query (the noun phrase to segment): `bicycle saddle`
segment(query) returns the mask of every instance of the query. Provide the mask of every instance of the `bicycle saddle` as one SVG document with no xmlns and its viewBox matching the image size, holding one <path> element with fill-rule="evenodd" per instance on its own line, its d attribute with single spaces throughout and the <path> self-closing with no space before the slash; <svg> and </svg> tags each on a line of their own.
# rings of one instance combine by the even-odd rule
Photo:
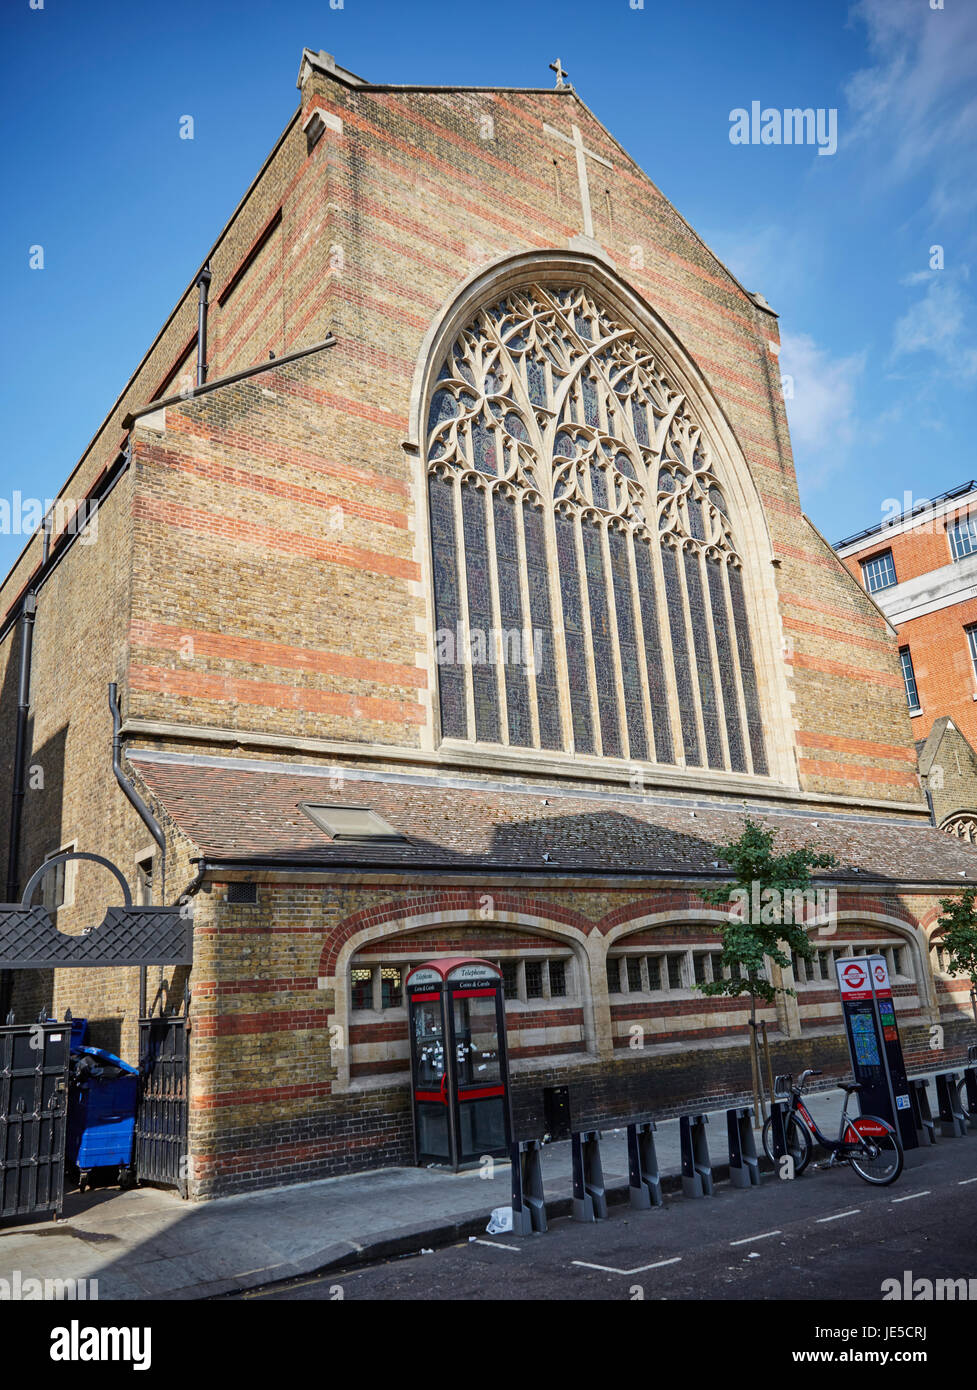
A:
<svg viewBox="0 0 977 1390">
<path fill-rule="evenodd" d="M 839 1082 L 839 1088 L 848 1093 L 858 1092 L 861 1088 L 861 1083 L 853 1083 Z"/>
</svg>

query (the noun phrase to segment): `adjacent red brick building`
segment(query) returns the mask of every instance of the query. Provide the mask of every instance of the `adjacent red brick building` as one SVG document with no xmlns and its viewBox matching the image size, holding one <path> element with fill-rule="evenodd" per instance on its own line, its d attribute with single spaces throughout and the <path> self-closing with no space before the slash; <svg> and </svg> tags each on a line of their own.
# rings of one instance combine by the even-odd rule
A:
<svg viewBox="0 0 977 1390">
<path fill-rule="evenodd" d="M 917 501 L 912 507 L 837 544 L 836 551 L 852 574 L 866 587 L 897 633 L 909 714 L 918 728 L 917 745 L 929 738 L 938 720 L 950 720 L 972 749 L 977 745 L 977 481 L 967 481 L 933 498 Z M 955 783 L 967 776 L 956 754 L 947 762 L 946 775 Z M 945 787 L 943 782 L 933 788 L 947 820 Z M 968 810 L 973 811 L 973 788 L 960 786 Z M 953 815 L 965 807 L 951 807 Z"/>
<path fill-rule="evenodd" d="M 722 265 L 574 91 L 374 85 L 306 49 L 297 111 L 204 263 L 210 270 L 207 361 L 198 363 L 196 274 L 63 489 L 84 512 L 30 541 L 0 591 L 0 732 L 11 750 L 19 712 L 28 732 L 23 768 L 5 759 L 0 814 L 11 891 L 49 854 L 70 845 L 106 854 L 158 897 L 194 901 L 193 971 L 150 972 L 168 1008 L 192 988 L 189 1159 L 198 1196 L 412 1159 L 403 975 L 430 955 L 470 952 L 502 963 L 518 1131 L 541 1131 L 543 1086 L 568 1084 L 577 1123 L 743 1095 L 749 1087 L 744 1004 L 696 992 L 719 969 L 715 911 L 698 894 L 722 875 L 715 846 L 738 835 L 748 812 L 775 829 L 779 846 L 811 843 L 837 854 L 838 913 L 812 961 L 783 972 L 798 991 L 766 1011 L 777 1067 L 848 1069 L 832 970 L 838 952 L 887 951 L 911 1061 L 958 1061 L 970 1031 L 966 990 L 932 965 L 937 899 L 977 874 L 975 849 L 936 832 L 920 785 L 896 641 L 888 621 L 801 511 L 781 393 L 777 316 Z M 132 1055 L 139 996 L 132 970 L 17 974 L 7 992 L 19 1016 L 49 1005 L 89 1016 L 96 1039 Z M 125 767 L 164 828 L 168 871 L 112 773 L 106 685 L 119 685 Z M 62 931 L 101 919 L 106 884 L 85 866 L 54 889 Z M 27 642 L 33 659 L 26 704 L 18 680 Z M 929 1051 L 931 1023 L 943 1023 L 943 1051 Z"/>
</svg>

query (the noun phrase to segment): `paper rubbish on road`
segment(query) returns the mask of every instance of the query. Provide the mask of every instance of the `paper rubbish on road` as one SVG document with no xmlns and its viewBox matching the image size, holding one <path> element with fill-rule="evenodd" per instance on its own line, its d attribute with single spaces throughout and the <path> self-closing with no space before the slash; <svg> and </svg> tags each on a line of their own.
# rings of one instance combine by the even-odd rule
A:
<svg viewBox="0 0 977 1390">
<path fill-rule="evenodd" d="M 486 1229 L 487 1234 L 496 1234 L 512 1231 L 512 1211 L 511 1207 L 499 1207 L 492 1210 L 490 1221 Z"/>
</svg>

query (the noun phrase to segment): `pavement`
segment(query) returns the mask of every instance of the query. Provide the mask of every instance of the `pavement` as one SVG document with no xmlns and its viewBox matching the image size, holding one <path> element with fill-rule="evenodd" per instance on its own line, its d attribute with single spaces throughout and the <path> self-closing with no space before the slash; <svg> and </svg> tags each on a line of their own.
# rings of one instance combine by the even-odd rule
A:
<svg viewBox="0 0 977 1390">
<path fill-rule="evenodd" d="M 35 1278 L 97 1281 L 98 1299 L 196 1299 L 243 1292 L 286 1280 L 449 1245 L 465 1237 L 484 1235 L 492 1209 L 511 1204 L 509 1164 L 497 1160 L 480 1169 L 457 1173 L 431 1168 L 390 1168 L 202 1202 L 186 1202 L 170 1191 L 147 1187 L 124 1191 L 106 1187 L 67 1195 L 62 1220 L 0 1224 L 0 1280 Z M 566 1215 L 571 1209 L 571 1159 L 569 1142 L 549 1144 L 542 1149 L 544 1188 L 550 1218 Z M 600 1147 L 609 1204 L 627 1200 L 626 1130 L 604 1130 Z M 680 1189 L 681 1164 L 678 1119 L 660 1121 L 655 1138 L 664 1191 Z M 826 1134 L 836 1134 L 843 1093 L 833 1089 L 807 1095 L 810 1110 Z M 711 1112 L 708 1133 L 716 1181 L 727 1178 L 725 1111 Z M 967 1146 L 977 1167 L 977 1132 L 959 1140 L 944 1140 L 936 1147 Z M 925 1159 L 927 1150 L 907 1153 L 907 1170 Z M 935 1088 L 930 1084 L 931 1105 L 935 1111 Z"/>
</svg>

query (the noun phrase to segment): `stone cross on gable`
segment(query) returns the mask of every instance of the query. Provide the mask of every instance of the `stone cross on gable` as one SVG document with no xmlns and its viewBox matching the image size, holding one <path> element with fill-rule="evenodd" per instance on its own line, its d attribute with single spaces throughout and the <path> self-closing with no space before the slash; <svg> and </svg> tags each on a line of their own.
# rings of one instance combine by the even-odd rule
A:
<svg viewBox="0 0 977 1390">
<path fill-rule="evenodd" d="M 558 57 L 555 62 L 549 65 L 550 69 L 554 71 L 557 75 L 556 88 L 563 88 L 566 84 L 564 80 L 569 76 L 568 72 L 562 67 L 561 59 Z"/>
<path fill-rule="evenodd" d="M 575 151 L 583 221 L 583 232 L 586 237 L 593 239 L 594 233 L 586 160 L 589 157 L 610 170 L 614 167 L 610 162 L 584 145 L 581 131 L 575 124 L 571 125 L 572 135 L 568 136 L 555 128 L 544 122 L 544 131 L 550 136 L 573 146 Z"/>
</svg>

